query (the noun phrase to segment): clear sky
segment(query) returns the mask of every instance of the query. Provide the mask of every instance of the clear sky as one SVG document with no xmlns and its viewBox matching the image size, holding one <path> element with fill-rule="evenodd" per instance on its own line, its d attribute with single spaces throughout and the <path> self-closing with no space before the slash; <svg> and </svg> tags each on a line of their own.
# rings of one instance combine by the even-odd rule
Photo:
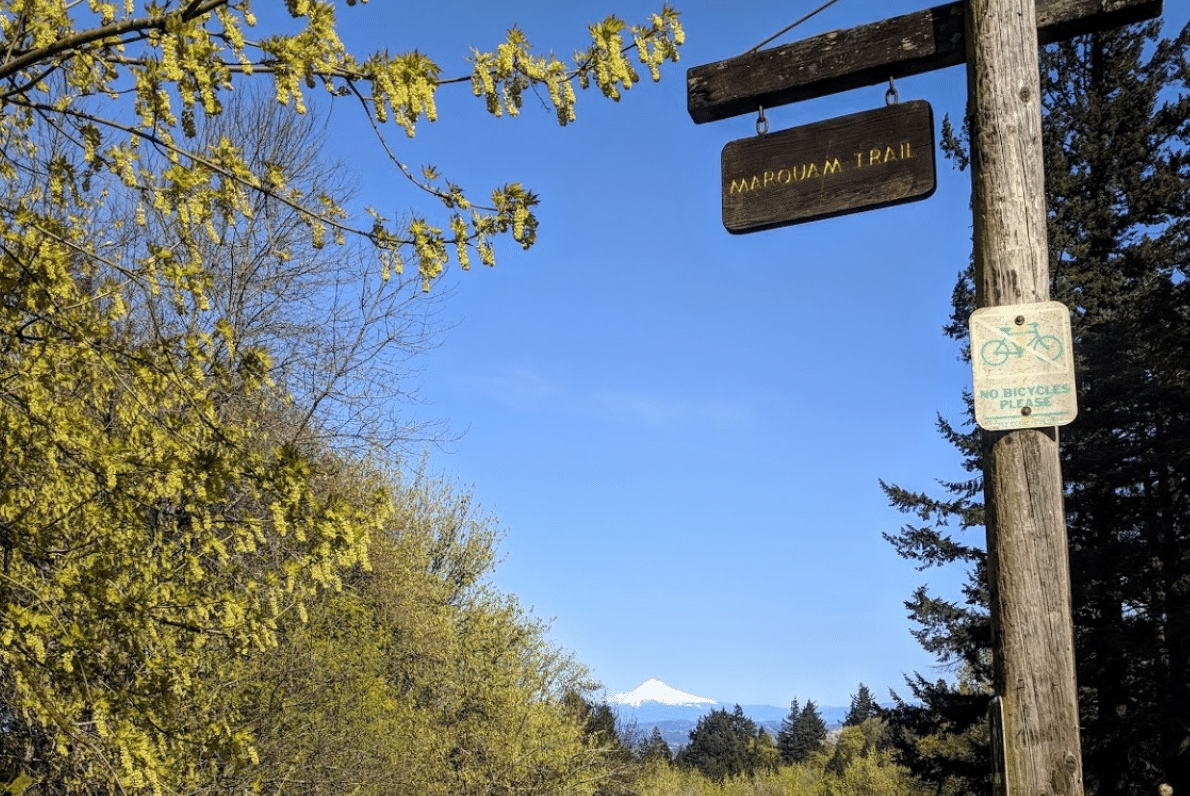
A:
<svg viewBox="0 0 1190 796">
<path fill-rule="evenodd" d="M 421 405 L 405 409 L 421 419 L 445 421 L 459 440 L 432 453 L 433 466 L 473 492 L 507 531 L 495 584 L 553 622 L 551 638 L 586 664 L 611 693 L 627 691 L 654 676 L 683 691 L 729 703 L 784 705 L 794 698 L 844 706 L 861 681 L 881 700 L 911 672 L 942 676 L 913 638 L 903 603 L 922 582 L 954 595 L 958 573 L 918 572 L 881 538 L 907 520 L 886 504 L 878 478 L 920 491 L 964 474 L 935 429 L 936 412 L 957 421 L 972 376 L 942 332 L 956 276 L 970 257 L 970 179 L 939 156 L 937 193 L 921 202 L 745 236 L 727 234 L 720 217 L 720 151 L 727 142 L 756 135 L 754 115 L 696 126 L 686 112 L 685 69 L 745 52 L 819 3 L 677 1 L 687 36 L 681 61 L 614 104 L 592 93 L 580 96 L 577 124 L 559 129 L 550 110 L 529 99 L 520 119 L 490 119 L 465 84 L 442 89 L 438 123 L 420 125 L 414 142 L 393 130 L 401 157 L 414 166 L 429 162 L 471 191 L 518 180 L 541 196 L 539 242 L 527 253 L 501 240 L 497 268 L 448 273 L 440 286 L 441 345 L 419 361 Z M 466 74 L 470 47 L 493 48 L 508 27 L 518 25 L 536 46 L 566 55 L 586 43 L 586 25 L 612 13 L 637 22 L 661 6 L 652 0 L 608 0 L 402 3 L 375 0 L 339 11 L 352 49 L 423 50 L 451 76 Z M 335 141 L 360 176 L 361 196 L 392 215 L 424 207 L 344 110 L 335 110 Z M 885 84 L 766 112 L 773 131 L 883 106 Z M 775 43 L 926 8 L 928 0 L 843 0 Z M 966 76 L 961 67 L 897 81 L 901 99 L 931 102 L 937 122 L 963 115 Z M 1166 0 L 1167 33 L 1190 18 L 1190 0 Z"/>
</svg>

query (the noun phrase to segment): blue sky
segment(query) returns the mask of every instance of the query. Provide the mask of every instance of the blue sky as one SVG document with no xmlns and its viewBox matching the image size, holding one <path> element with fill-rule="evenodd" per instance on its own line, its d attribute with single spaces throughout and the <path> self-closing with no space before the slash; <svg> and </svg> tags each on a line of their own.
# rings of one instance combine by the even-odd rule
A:
<svg viewBox="0 0 1190 796">
<path fill-rule="evenodd" d="M 943 334 L 954 281 L 970 254 L 969 176 L 939 157 L 937 192 L 923 202 L 744 236 L 728 235 L 720 220 L 720 151 L 727 142 L 756 134 L 754 116 L 695 126 L 686 112 L 685 69 L 745 52 L 819 3 L 677 2 L 688 38 L 680 61 L 615 104 L 589 92 L 579 97 L 578 123 L 559 129 L 550 110 L 529 99 L 520 119 L 490 119 L 465 85 L 442 89 L 439 122 L 419 125 L 417 139 L 390 138 L 410 165 L 431 163 L 470 191 L 518 180 L 541 196 L 539 241 L 528 253 L 502 240 L 497 268 L 448 273 L 439 287 L 440 346 L 420 360 L 420 404 L 402 411 L 448 424 L 459 440 L 432 453 L 432 462 L 499 518 L 507 533 L 494 583 L 552 621 L 552 639 L 590 667 L 609 692 L 629 691 L 652 676 L 688 692 L 729 703 L 786 705 L 792 698 L 842 706 L 862 681 L 881 699 L 909 673 L 943 676 L 912 637 L 903 602 L 922 582 L 955 594 L 957 573 L 918 572 L 880 537 L 905 521 L 883 498 L 878 478 L 920 491 L 963 473 L 934 428 L 936 412 L 957 420 L 972 375 Z M 492 48 L 514 23 L 538 46 L 566 55 L 586 43 L 586 25 L 613 12 L 635 22 L 661 7 L 650 0 L 611 0 L 403 3 L 377 0 L 339 12 L 350 48 L 420 49 L 438 62 L 447 76 L 466 74 L 469 47 Z M 359 175 L 362 197 L 394 216 L 424 207 L 344 110 L 335 110 L 335 146 Z M 773 131 L 883 106 L 885 85 L 767 111 Z M 926 0 L 843 0 L 776 43 L 926 8 Z M 966 74 L 957 68 L 897 81 L 901 99 L 929 100 L 937 121 L 963 114 Z M 1190 0 L 1165 3 L 1168 28 L 1190 17 Z"/>
</svg>

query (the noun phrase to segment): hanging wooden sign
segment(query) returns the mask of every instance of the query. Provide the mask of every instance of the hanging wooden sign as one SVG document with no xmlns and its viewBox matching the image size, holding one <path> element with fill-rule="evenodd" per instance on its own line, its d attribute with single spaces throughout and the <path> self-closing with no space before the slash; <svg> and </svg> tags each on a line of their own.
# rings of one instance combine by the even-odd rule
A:
<svg viewBox="0 0 1190 796">
<path fill-rule="evenodd" d="M 747 233 L 927 198 L 936 188 L 933 113 L 928 101 L 916 100 L 728 143 L 722 151 L 722 200 L 723 224 L 730 233 Z"/>
</svg>

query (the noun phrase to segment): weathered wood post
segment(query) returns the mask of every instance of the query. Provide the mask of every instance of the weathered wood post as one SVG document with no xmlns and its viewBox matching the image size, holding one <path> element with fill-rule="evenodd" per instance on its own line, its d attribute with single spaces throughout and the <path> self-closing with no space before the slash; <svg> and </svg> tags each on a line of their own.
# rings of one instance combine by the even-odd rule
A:
<svg viewBox="0 0 1190 796">
<path fill-rule="evenodd" d="M 995 700 L 992 704 L 997 764 L 994 792 L 1000 796 L 1080 796 L 1083 792 L 1068 561 L 1057 427 L 984 433 L 985 504 L 993 635 Z M 974 225 L 974 247 L 977 307 L 1047 302 L 1049 280 L 1035 0 L 969 0 L 966 13 Z"/>
<path fill-rule="evenodd" d="M 962 0 L 693 68 L 688 71 L 688 111 L 699 124 L 960 64 L 967 64 L 970 100 L 977 306 L 987 308 L 1047 302 L 1049 292 L 1038 45 L 1159 16 L 1163 0 Z M 1068 559 L 1057 427 L 985 432 L 984 475 L 996 695 L 992 713 L 996 796 L 1083 796 Z M 786 183 L 794 184 L 792 167 L 767 166 L 770 148 L 795 143 L 800 149 L 820 131 L 876 118 L 869 113 L 775 134 L 769 142 L 745 144 L 743 157 L 723 158 L 742 172 L 723 175 L 724 223 L 731 232 L 748 232 L 923 196 L 929 192 L 876 192 L 878 201 L 866 204 L 844 176 L 851 162 L 824 150 L 816 178 L 815 212 L 802 213 L 803 197 L 774 198 Z M 1019 349 L 1006 330 L 1004 352 Z M 851 133 L 864 139 L 871 131 L 860 128 Z M 862 149 L 854 165 L 863 166 Z"/>
</svg>

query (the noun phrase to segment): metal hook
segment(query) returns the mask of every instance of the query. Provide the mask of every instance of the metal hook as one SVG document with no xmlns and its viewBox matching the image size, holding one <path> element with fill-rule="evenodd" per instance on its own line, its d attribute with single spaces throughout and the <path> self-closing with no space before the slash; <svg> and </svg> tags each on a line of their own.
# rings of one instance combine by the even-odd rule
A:
<svg viewBox="0 0 1190 796">
<path fill-rule="evenodd" d="M 899 103 L 899 93 L 895 85 L 894 79 L 891 75 L 889 78 L 889 87 L 885 95 L 886 105 L 891 106 Z"/>
<path fill-rule="evenodd" d="M 757 136 L 762 136 L 768 133 L 769 128 L 769 124 L 764 112 L 763 106 L 759 106 L 759 114 L 756 123 Z"/>
</svg>

